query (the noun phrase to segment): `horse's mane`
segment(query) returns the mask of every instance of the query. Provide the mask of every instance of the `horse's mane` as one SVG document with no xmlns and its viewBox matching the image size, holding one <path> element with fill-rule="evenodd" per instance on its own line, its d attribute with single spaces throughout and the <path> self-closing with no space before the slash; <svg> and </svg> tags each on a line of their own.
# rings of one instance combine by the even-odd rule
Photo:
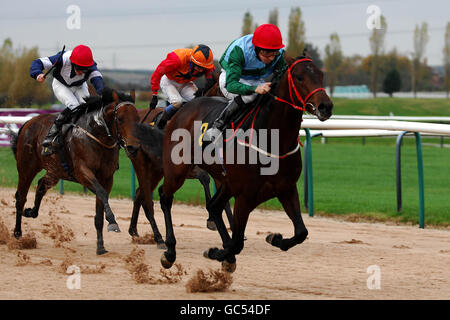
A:
<svg viewBox="0 0 450 320">
<path fill-rule="evenodd" d="M 113 94 L 113 89 L 109 88 L 110 87 L 105 87 L 102 92 L 102 100 L 105 105 L 112 103 L 114 101 Z M 120 101 L 132 101 L 132 96 L 115 90 L 114 91 L 118 96 Z"/>
<path fill-rule="evenodd" d="M 303 54 L 298 56 L 294 59 L 296 60 L 305 59 L 307 58 L 307 56 Z"/>
<path fill-rule="evenodd" d="M 114 102 L 113 93 L 113 89 L 109 88 L 110 87 L 105 87 L 102 93 L 102 96 L 92 96 L 85 98 L 85 103 L 84 103 L 77 107 L 75 113 L 74 118 L 74 122 L 80 118 L 83 114 L 90 114 L 99 110 L 103 107 L 108 105 Z M 120 101 L 132 101 L 132 97 L 129 95 L 116 91 L 115 91 L 118 96 Z"/>
</svg>

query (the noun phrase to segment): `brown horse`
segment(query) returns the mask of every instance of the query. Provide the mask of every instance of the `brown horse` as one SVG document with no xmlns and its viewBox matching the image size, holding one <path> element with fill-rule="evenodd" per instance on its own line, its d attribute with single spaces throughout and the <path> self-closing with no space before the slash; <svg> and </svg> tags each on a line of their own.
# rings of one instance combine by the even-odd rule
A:
<svg viewBox="0 0 450 320">
<path fill-rule="evenodd" d="M 61 179 L 77 182 L 86 187 L 96 195 L 96 206 L 95 225 L 97 233 L 97 255 L 106 253 L 103 242 L 103 226 L 104 212 L 109 223 L 108 231 L 121 232 L 108 202 L 108 197 L 113 184 L 113 174 L 118 169 L 119 147 L 123 147 L 127 153 L 134 153 L 139 147 L 139 141 L 133 136 L 138 117 L 134 102 L 134 92 L 129 96 L 115 92 L 105 88 L 102 98 L 98 97 L 87 98 L 86 103 L 77 107 L 78 113 L 74 115 L 75 123 L 63 126 L 64 138 L 64 149 L 50 156 L 42 156 L 42 142 L 56 116 L 51 114 L 41 115 L 35 117 L 25 123 L 16 135 L 11 135 L 11 146 L 17 161 L 18 185 L 16 195 L 16 224 L 13 235 L 17 238 L 22 236 L 21 225 L 22 216 L 37 218 L 41 201 L 46 192 Z M 31 183 L 35 177 L 44 168 L 47 173 L 39 180 L 35 196 L 34 207 L 23 210 Z"/>
<path fill-rule="evenodd" d="M 244 234 L 249 215 L 258 205 L 274 197 L 279 200 L 294 226 L 294 237 L 286 239 L 278 233 L 268 235 L 266 241 L 284 251 L 304 241 L 308 234 L 301 215 L 297 184 L 302 168 L 302 164 L 298 138 L 303 111 L 307 111 L 315 115 L 322 121 L 326 120 L 331 116 L 333 104 L 323 88 L 323 74 L 309 58 L 303 57 L 296 59 L 285 57 L 289 68 L 272 79 L 272 91 L 254 103 L 255 107 L 238 125 L 242 128 L 254 128 L 250 132 L 261 134 L 265 131 L 278 138 L 265 150 L 257 149 L 258 154 L 268 155 L 264 162 L 260 158 L 255 164 L 248 161 L 241 163 L 235 159 L 240 156 L 239 151 L 248 159 L 254 148 L 252 138 L 242 141 L 237 138 L 231 139 L 230 135 L 225 135 L 228 141 L 221 151 L 216 145 L 213 149 L 209 149 L 213 144 L 202 143 L 202 134 L 208 126 L 218 115 L 227 103 L 221 98 L 202 97 L 189 102 L 173 118 L 166 128 L 166 133 L 162 142 L 164 174 L 164 183 L 159 189 L 161 206 L 166 222 L 166 245 L 168 249 L 162 254 L 161 263 L 166 268 L 170 268 L 176 260 L 176 241 L 171 222 L 171 208 L 174 194 L 183 184 L 188 173 L 194 162 L 189 159 L 181 161 L 173 156 L 173 151 L 184 145 L 183 157 L 187 154 L 192 156 L 193 150 L 201 144 L 202 152 L 199 166 L 204 169 L 213 177 L 221 181 L 221 186 L 206 207 L 213 217 L 222 240 L 223 249 L 211 248 L 204 252 L 205 257 L 220 261 L 225 269 L 232 272 L 236 266 L 236 255 L 240 253 L 244 246 Z M 228 233 L 224 225 L 221 213 L 224 205 L 231 197 L 235 198 L 233 218 L 232 238 Z M 162 140 L 157 131 L 141 126 L 138 131 L 141 144 L 155 145 Z M 189 135 L 183 143 L 176 139 L 175 130 L 184 128 Z M 267 158 L 277 164 L 275 172 L 270 174 L 262 173 L 267 164 Z M 216 162 L 206 161 L 206 151 L 214 150 Z M 241 149 L 234 143 L 228 143 L 236 141 L 245 145 Z M 146 130 L 146 135 L 140 134 Z"/>
<path fill-rule="evenodd" d="M 149 153 L 145 147 L 141 147 L 130 157 L 139 183 L 139 187 L 134 198 L 132 215 L 128 232 L 133 237 L 139 236 L 137 229 L 137 224 L 140 208 L 142 207 L 153 231 L 154 239 L 159 248 L 166 248 L 154 218 L 154 213 L 152 195 L 154 190 L 163 177 L 163 169 L 161 157 L 155 156 Z M 198 179 L 204 188 L 206 202 L 209 202 L 211 198 L 210 189 L 210 177 L 206 172 L 195 165 L 188 174 L 187 179 Z M 138 111 L 139 117 L 141 122 L 152 124 L 157 116 L 165 109 L 163 108 L 157 108 L 150 111 L 143 109 Z M 211 230 L 216 230 L 214 219 L 210 216 L 207 221 L 207 227 Z M 225 207 L 226 214 L 231 226 L 232 212 L 228 202 Z"/>
</svg>

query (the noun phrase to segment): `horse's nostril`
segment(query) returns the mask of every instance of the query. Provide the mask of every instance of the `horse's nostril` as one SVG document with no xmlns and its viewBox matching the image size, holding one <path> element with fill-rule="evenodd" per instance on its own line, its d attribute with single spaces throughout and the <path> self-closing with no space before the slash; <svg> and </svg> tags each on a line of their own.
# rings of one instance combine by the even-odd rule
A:
<svg viewBox="0 0 450 320">
<path fill-rule="evenodd" d="M 138 148 L 138 147 L 132 145 L 128 145 L 126 148 L 128 152 L 128 153 L 133 154 L 135 154 L 137 152 Z"/>
<path fill-rule="evenodd" d="M 321 113 L 331 113 L 331 112 L 333 108 L 333 104 L 331 103 L 321 103 L 318 108 Z"/>
</svg>

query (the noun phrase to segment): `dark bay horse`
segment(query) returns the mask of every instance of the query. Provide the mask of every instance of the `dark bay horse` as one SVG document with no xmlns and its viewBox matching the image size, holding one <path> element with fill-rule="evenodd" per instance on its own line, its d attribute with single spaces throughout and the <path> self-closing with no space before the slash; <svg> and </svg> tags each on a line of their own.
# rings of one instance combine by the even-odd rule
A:
<svg viewBox="0 0 450 320">
<path fill-rule="evenodd" d="M 129 234 L 133 237 L 139 236 L 137 229 L 137 223 L 141 205 L 151 226 L 153 233 L 155 242 L 159 248 L 166 248 L 154 218 L 154 213 L 152 195 L 154 190 L 163 177 L 163 168 L 161 156 L 156 156 L 150 153 L 146 147 L 142 146 L 130 157 L 139 183 L 139 187 L 134 198 L 132 215 L 129 228 Z M 196 165 L 189 171 L 187 179 L 198 179 L 204 188 L 206 202 L 209 202 L 211 198 L 210 189 L 210 178 L 207 172 L 201 169 Z M 145 123 L 152 124 L 157 116 L 165 109 L 163 108 L 156 108 L 149 112 L 146 108 L 138 111 L 140 121 Z M 212 230 L 216 230 L 214 218 L 210 216 L 207 221 L 207 227 Z M 232 214 L 228 201 L 225 206 L 225 211 L 231 226 Z"/>
<path fill-rule="evenodd" d="M 236 159 L 239 155 L 230 151 L 227 142 L 220 155 L 220 150 L 215 149 L 215 155 L 219 154 L 224 161 L 207 162 L 203 152 L 200 166 L 213 177 L 221 181 L 221 186 L 206 207 L 215 220 L 217 228 L 222 240 L 223 249 L 211 248 L 205 251 L 204 256 L 221 262 L 224 269 L 231 272 L 236 268 L 236 255 L 240 253 L 244 245 L 244 234 L 249 215 L 259 204 L 276 197 L 281 203 L 294 226 L 294 236 L 286 239 L 280 234 L 274 233 L 267 236 L 266 241 L 284 251 L 304 241 L 308 234 L 301 215 L 297 184 L 302 168 L 301 155 L 298 140 L 303 111 L 307 111 L 317 116 L 323 122 L 331 116 L 333 104 L 323 88 L 323 73 L 317 68 L 309 57 L 300 57 L 296 59 L 285 57 L 289 68 L 272 79 L 272 91 L 264 97 L 241 123 L 242 127 L 253 128 L 252 132 L 274 132 L 278 134 L 278 138 L 270 147 L 278 146 L 278 152 L 274 154 L 267 152 L 269 158 L 278 160 L 277 170 L 271 174 L 261 174 L 266 165 L 260 161 L 253 163 L 249 162 L 239 163 Z M 183 128 L 191 135 L 183 143 L 188 149 L 183 150 L 183 157 L 187 152 L 192 158 L 192 152 L 201 142 L 201 135 L 217 116 L 227 103 L 223 99 L 214 97 L 202 97 L 187 103 L 172 119 L 166 129 L 166 133 L 162 142 L 164 174 L 164 183 L 159 189 L 161 206 L 166 222 L 166 245 L 168 249 L 162 254 L 161 261 L 163 267 L 170 268 L 176 260 L 176 241 L 171 220 L 171 208 L 174 194 L 183 184 L 192 165 L 192 161 L 180 161 L 173 158 L 172 152 L 180 147 L 180 139 L 174 139 L 176 130 Z M 231 197 L 235 198 L 233 217 L 232 238 L 228 233 L 224 225 L 221 213 L 224 205 Z M 147 129 L 146 135 L 139 135 L 141 144 L 156 145 L 159 138 L 156 130 Z M 250 136 L 250 144 L 245 139 L 243 151 L 247 160 L 252 146 Z M 203 151 L 213 144 L 201 147 Z M 225 135 L 228 141 L 234 141 L 229 136 Z M 230 161 L 227 156 L 228 152 L 232 155 Z M 266 150 L 257 149 L 260 154 Z M 201 130 L 197 127 L 200 121 Z"/>
<path fill-rule="evenodd" d="M 86 99 L 86 103 L 78 107 L 79 113 L 75 115 L 74 124 L 64 125 L 64 150 L 49 156 L 42 156 L 42 142 L 56 116 L 52 114 L 40 115 L 33 118 L 24 124 L 16 135 L 11 134 L 11 147 L 16 158 L 18 175 L 18 185 L 16 195 L 16 223 L 13 235 L 17 238 L 22 237 L 21 224 L 22 216 L 37 218 L 41 201 L 46 192 L 57 183 L 59 179 L 74 181 L 86 187 L 96 195 L 96 205 L 95 226 L 97 233 L 97 255 L 106 253 L 103 241 L 103 226 L 104 212 L 109 223 L 108 231 L 121 232 L 108 202 L 108 197 L 113 184 L 113 175 L 118 167 L 119 147 L 123 147 L 127 153 L 134 153 L 139 147 L 139 141 L 135 138 L 134 133 L 138 117 L 134 102 L 134 91 L 130 97 L 106 88 L 102 97 L 91 97 Z M 29 189 L 33 179 L 43 168 L 47 172 L 38 182 L 33 208 L 24 209 Z M 63 162 L 61 157 L 65 158 Z"/>
</svg>

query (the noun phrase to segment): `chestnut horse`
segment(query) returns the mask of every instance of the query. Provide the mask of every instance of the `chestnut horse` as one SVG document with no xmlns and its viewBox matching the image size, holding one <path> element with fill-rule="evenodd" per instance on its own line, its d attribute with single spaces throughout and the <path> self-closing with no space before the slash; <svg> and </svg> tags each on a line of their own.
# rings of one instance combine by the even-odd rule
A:
<svg viewBox="0 0 450 320">
<path fill-rule="evenodd" d="M 244 246 L 244 234 L 249 215 L 258 205 L 272 198 L 279 200 L 294 226 L 294 236 L 286 239 L 280 234 L 274 232 L 267 236 L 266 241 L 284 251 L 304 241 L 308 234 L 301 215 L 297 184 L 302 168 L 301 155 L 298 140 L 303 111 L 307 111 L 317 116 L 319 120 L 324 121 L 331 117 L 333 104 L 323 88 L 323 74 L 308 57 L 303 56 L 296 59 L 285 57 L 288 68 L 281 73 L 274 75 L 271 92 L 256 100 L 254 109 L 236 125 L 251 129 L 252 133 L 268 132 L 277 138 L 266 151 L 256 147 L 258 155 L 264 154 L 270 160 L 277 164 L 275 172 L 268 174 L 262 173 L 268 163 L 260 160 L 255 163 L 235 161 L 240 155 L 233 151 L 240 146 L 232 145 L 231 153 L 228 144 L 237 140 L 245 146 L 241 149 L 247 159 L 255 147 L 250 136 L 250 143 L 246 140 L 231 139 L 230 135 L 225 135 L 227 143 L 221 151 L 218 147 L 201 140 L 205 130 L 227 104 L 224 99 L 215 97 L 202 97 L 189 102 L 175 115 L 167 126 L 166 133 L 161 143 L 157 130 L 138 125 L 139 131 L 148 131 L 138 136 L 142 145 L 157 145 L 158 141 L 162 144 L 164 173 L 164 183 L 159 189 L 161 207 L 166 221 L 166 249 L 160 260 L 164 268 L 170 268 L 176 260 L 176 241 L 171 220 L 171 210 L 174 194 L 183 184 L 194 161 L 173 158 L 172 151 L 180 149 L 180 143 L 173 134 L 176 129 L 184 128 L 189 135 L 184 145 L 183 156 L 201 145 L 202 152 L 199 166 L 221 182 L 221 186 L 206 207 L 215 220 L 217 228 L 222 240 L 223 249 L 210 248 L 204 252 L 204 256 L 221 262 L 224 269 L 232 273 L 236 267 L 236 255 L 240 253 Z M 221 213 L 224 205 L 232 196 L 234 200 L 232 238 L 228 233 L 224 225 Z M 205 153 L 213 145 L 214 155 L 223 161 L 206 161 Z"/>
<path fill-rule="evenodd" d="M 11 135 L 11 147 L 16 158 L 18 175 L 18 185 L 16 195 L 16 223 L 13 235 L 17 238 L 22 237 L 21 224 L 22 216 L 36 218 L 44 194 L 61 179 L 77 182 L 96 194 L 96 205 L 95 226 L 97 233 L 97 254 L 101 255 L 107 252 L 104 247 L 103 234 L 104 212 L 109 223 L 108 231 L 121 232 L 108 202 L 108 197 L 113 184 L 113 176 L 118 167 L 119 147 L 123 147 L 127 153 L 134 153 L 139 147 L 139 141 L 134 137 L 134 133 L 138 116 L 134 103 L 134 92 L 129 96 L 105 88 L 103 97 L 91 97 L 86 99 L 86 103 L 79 106 L 74 111 L 74 123 L 63 126 L 64 147 L 53 155 L 47 156 L 42 156 L 42 142 L 56 116 L 53 114 L 39 115 L 26 122 L 20 129 L 18 133 Z M 38 182 L 33 208 L 24 209 L 29 188 L 34 178 L 43 168 L 47 172 Z"/>
<path fill-rule="evenodd" d="M 129 229 L 129 234 L 133 237 L 138 237 L 137 224 L 139 213 L 141 205 L 152 228 L 154 239 L 157 244 L 158 248 L 166 248 L 154 218 L 154 213 L 152 195 L 154 190 L 163 177 L 163 169 L 161 156 L 155 156 L 148 152 L 147 148 L 143 146 L 130 156 L 139 184 L 139 188 L 137 189 L 133 204 L 133 209 Z M 207 172 L 196 166 L 190 170 L 187 178 L 192 179 L 198 179 L 204 188 L 206 204 L 210 201 L 211 197 L 210 190 L 210 178 Z M 140 120 L 152 125 L 157 116 L 160 115 L 164 108 L 157 108 L 150 111 L 143 109 L 138 111 Z M 225 211 L 231 227 L 232 213 L 228 201 L 225 207 Z M 214 219 L 210 216 L 207 220 L 207 228 L 211 230 L 216 230 Z"/>
</svg>

